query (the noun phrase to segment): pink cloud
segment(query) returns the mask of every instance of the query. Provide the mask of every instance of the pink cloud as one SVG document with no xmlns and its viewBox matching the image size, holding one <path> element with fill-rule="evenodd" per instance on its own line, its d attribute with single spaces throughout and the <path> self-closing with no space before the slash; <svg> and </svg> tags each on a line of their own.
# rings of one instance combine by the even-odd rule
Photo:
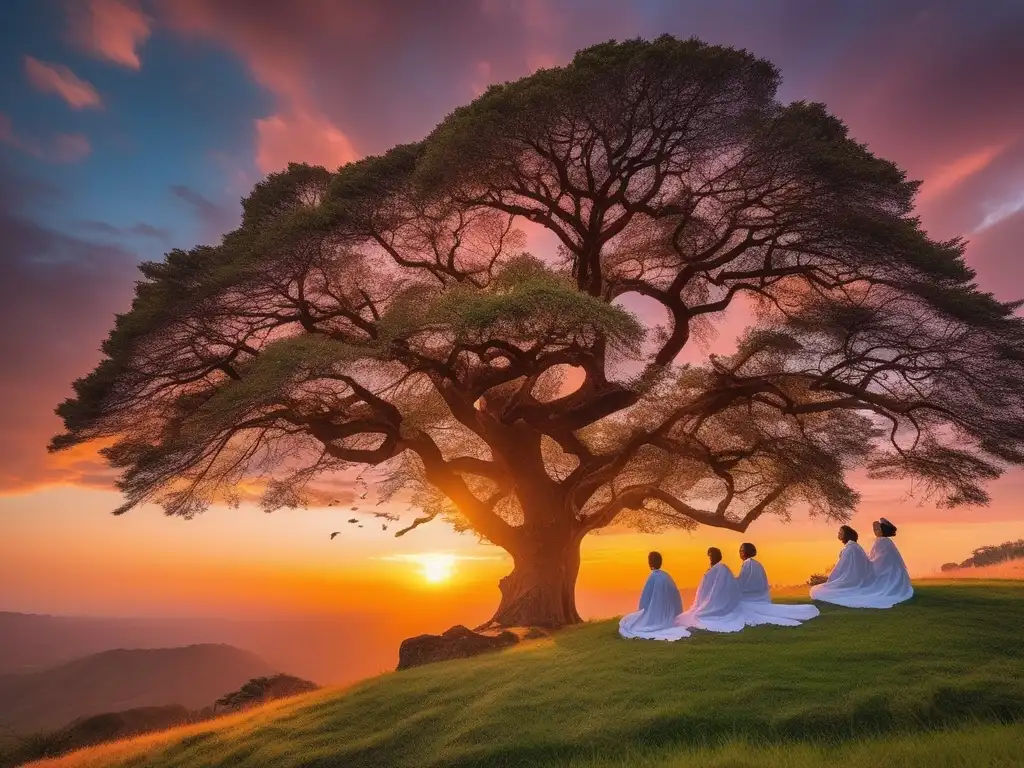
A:
<svg viewBox="0 0 1024 768">
<path fill-rule="evenodd" d="M 526 4 L 504 0 L 455 0 L 443 3 L 411 3 L 395 0 L 361 3 L 354 0 L 310 0 L 290 4 L 236 0 L 154 0 L 154 14 L 162 26 L 187 37 L 200 38 L 232 51 L 246 64 L 255 81 L 277 96 L 277 107 L 256 126 L 260 168 L 280 167 L 283 161 L 325 158 L 332 164 L 339 158 L 386 151 L 395 144 L 418 140 L 428 133 L 446 113 L 491 84 L 519 77 L 536 68 L 566 62 L 577 48 L 615 33 L 629 15 L 610 0 L 596 1 L 584 24 L 571 21 L 560 6 L 547 0 L 530 0 Z"/>
<path fill-rule="evenodd" d="M 97 57 L 138 71 L 142 65 L 137 51 L 151 34 L 151 21 L 142 11 L 136 0 L 72 0 L 69 4 L 69 30 L 72 40 L 87 52 Z"/>
<path fill-rule="evenodd" d="M 91 151 L 90 141 L 85 136 L 78 134 L 58 134 L 54 141 L 51 159 L 60 163 L 72 163 L 80 161 L 89 155 Z"/>
<path fill-rule="evenodd" d="M 254 121 L 256 136 L 256 165 L 264 173 L 281 170 L 290 162 L 306 162 L 333 168 L 360 158 L 349 137 L 318 108 L 310 83 L 314 80 L 308 66 L 315 63 L 303 55 L 302 36 L 282 36 L 280 28 L 265 27 L 257 23 L 235 23 L 232 9 L 199 0 L 173 0 L 160 6 L 169 24 L 186 35 L 215 37 L 235 50 L 247 64 L 255 80 L 273 93 L 279 102 L 277 112 Z M 318 15 L 296 10 L 297 24 L 316 25 Z M 331 14 L 325 9 L 325 24 Z"/>
<path fill-rule="evenodd" d="M 21 136 L 15 129 L 12 122 L 8 116 L 0 114 L 0 142 L 16 148 L 35 158 L 49 162 L 62 163 L 75 163 L 87 157 L 92 150 L 88 138 L 80 134 L 57 134 L 47 141 L 43 141 L 37 138 Z"/>
<path fill-rule="evenodd" d="M 470 85 L 470 89 L 474 98 L 478 97 L 484 93 L 492 82 L 492 68 L 490 62 L 486 60 L 478 60 L 474 66 L 474 76 Z"/>
<path fill-rule="evenodd" d="M 920 189 L 919 202 L 926 202 L 954 188 L 967 179 L 988 167 L 1002 152 L 1007 147 L 1009 142 L 1001 142 L 966 154 L 953 161 L 937 168 L 932 175 L 925 179 Z"/>
<path fill-rule="evenodd" d="M 334 168 L 360 158 L 347 136 L 322 116 L 299 111 L 291 111 L 276 114 L 256 121 L 257 143 L 256 164 L 262 172 L 267 173 L 284 169 L 289 162 L 304 162 Z"/>
<path fill-rule="evenodd" d="M 556 67 L 566 62 L 559 61 L 555 55 L 548 53 L 534 53 L 527 56 L 527 70 L 531 73 L 541 69 L 547 69 Z"/>
<path fill-rule="evenodd" d="M 28 81 L 38 90 L 45 93 L 53 93 L 61 97 L 74 109 L 97 108 L 102 106 L 100 95 L 91 84 L 77 76 L 66 66 L 42 61 L 30 56 L 25 56 L 25 70 Z"/>
<path fill-rule="evenodd" d="M 10 145 L 16 145 L 17 141 L 12 122 L 8 116 L 0 113 L 0 142 Z"/>
</svg>

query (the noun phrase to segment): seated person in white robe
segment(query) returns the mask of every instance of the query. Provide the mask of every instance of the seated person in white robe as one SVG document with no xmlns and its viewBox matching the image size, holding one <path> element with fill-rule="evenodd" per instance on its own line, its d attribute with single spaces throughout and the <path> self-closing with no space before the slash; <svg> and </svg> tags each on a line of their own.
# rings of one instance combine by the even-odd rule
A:
<svg viewBox="0 0 1024 768">
<path fill-rule="evenodd" d="M 742 564 L 737 579 L 741 595 L 741 600 L 745 613 L 746 625 L 751 626 L 770 624 L 784 626 L 797 626 L 803 622 L 819 615 L 819 611 L 814 605 L 795 605 L 775 604 L 771 602 L 770 588 L 765 569 L 755 558 L 758 550 L 752 543 L 742 543 L 739 549 L 739 554 Z"/>
<path fill-rule="evenodd" d="M 878 602 L 888 602 L 893 605 L 910 599 L 914 594 L 907 568 L 892 538 L 896 535 L 896 527 L 884 517 L 872 524 L 876 538 L 869 555 L 874 574 L 874 583 L 872 590 L 877 597 Z"/>
<path fill-rule="evenodd" d="M 745 612 L 741 604 L 741 595 L 739 585 L 730 569 L 722 562 L 722 553 L 718 548 L 712 547 L 708 551 L 711 566 L 702 578 L 697 590 L 692 608 L 680 616 L 677 621 L 678 625 L 716 632 L 736 632 L 742 630 L 745 625 Z"/>
<path fill-rule="evenodd" d="M 651 571 L 645 584 L 639 602 L 639 610 L 620 619 L 619 632 L 622 637 L 631 638 L 673 641 L 690 636 L 685 628 L 674 624 L 683 607 L 681 595 L 671 576 L 661 569 L 663 559 L 659 552 L 651 552 L 647 558 Z"/>
<path fill-rule="evenodd" d="M 858 542 L 858 533 L 848 525 L 840 526 L 838 539 L 845 544 L 837 563 L 832 570 L 826 583 L 811 587 L 810 594 L 812 599 L 852 608 L 886 608 L 891 606 L 878 598 L 873 591 L 875 579 L 874 569 L 868 556 Z"/>
</svg>

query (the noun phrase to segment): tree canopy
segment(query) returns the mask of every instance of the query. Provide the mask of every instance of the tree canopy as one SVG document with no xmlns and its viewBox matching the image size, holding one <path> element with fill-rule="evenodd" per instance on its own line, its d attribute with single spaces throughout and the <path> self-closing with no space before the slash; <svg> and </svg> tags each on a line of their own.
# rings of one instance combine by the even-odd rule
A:
<svg viewBox="0 0 1024 768">
<path fill-rule="evenodd" d="M 252 678 L 239 689 L 227 694 L 216 700 L 215 707 L 227 710 L 241 710 L 266 703 L 275 699 L 299 695 L 317 690 L 319 686 L 312 682 L 286 674 Z"/>
<path fill-rule="evenodd" d="M 260 182 L 243 203 L 243 223 L 217 246 L 171 251 L 161 263 L 144 263 L 135 299 L 103 345 L 104 359 L 58 410 L 67 430 L 51 442 L 54 450 L 97 439 L 114 441 L 102 453 L 121 472 L 122 512 L 149 501 L 186 518 L 257 483 L 266 510 L 318 502 L 316 479 L 357 465 L 378 467 L 385 498 L 409 493 L 424 513 L 398 534 L 440 516 L 510 551 L 516 568 L 503 583 L 498 623 L 562 623 L 578 619 L 572 597 L 582 536 L 618 522 L 649 530 L 700 524 L 742 531 L 761 515 L 789 516 L 796 510 L 844 521 L 859 501 L 846 476 L 857 467 L 876 477 L 911 479 L 922 494 L 948 506 L 986 503 L 985 483 L 1024 459 L 1024 334 L 1017 308 L 977 289 L 961 240 L 933 241 L 912 214 L 918 183 L 856 141 L 822 103 L 779 103 L 776 67 L 744 51 L 666 37 L 606 43 L 580 51 L 570 64 L 495 87 L 450 115 L 424 140 L 332 170 L 297 164 Z M 749 327 L 734 353 L 684 365 L 679 356 L 713 331 L 732 307 L 748 313 Z M 557 237 L 558 253 L 528 254 L 527 234 L 542 229 Z"/>
</svg>

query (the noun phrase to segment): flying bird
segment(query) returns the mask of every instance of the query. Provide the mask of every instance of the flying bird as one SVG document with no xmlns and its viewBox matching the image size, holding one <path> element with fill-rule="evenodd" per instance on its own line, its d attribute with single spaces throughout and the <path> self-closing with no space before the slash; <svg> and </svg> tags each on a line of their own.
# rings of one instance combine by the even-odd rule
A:
<svg viewBox="0 0 1024 768">
<path fill-rule="evenodd" d="M 361 524 L 357 526 L 360 528 L 363 528 L 363 525 Z"/>
<path fill-rule="evenodd" d="M 357 523 L 359 521 L 355 518 L 350 518 L 348 521 L 348 523 L 353 524 Z"/>
<path fill-rule="evenodd" d="M 340 535 L 340 531 L 335 531 L 330 534 L 330 539 L 333 540 L 336 536 Z"/>
<path fill-rule="evenodd" d="M 388 525 L 386 524 L 382 524 L 382 530 L 386 531 L 388 529 Z"/>
</svg>

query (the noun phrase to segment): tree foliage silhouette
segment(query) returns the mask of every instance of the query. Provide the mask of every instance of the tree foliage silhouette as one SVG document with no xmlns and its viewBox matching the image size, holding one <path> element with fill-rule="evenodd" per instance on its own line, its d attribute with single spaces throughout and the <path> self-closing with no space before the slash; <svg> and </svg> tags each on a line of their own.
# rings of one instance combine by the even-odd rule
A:
<svg viewBox="0 0 1024 768">
<path fill-rule="evenodd" d="M 293 696 L 313 691 L 319 688 L 316 684 L 306 680 L 285 674 L 252 678 L 239 689 L 227 694 L 216 700 L 214 707 L 229 710 L 239 710 L 262 704 L 275 699 Z"/>
<path fill-rule="evenodd" d="M 381 498 L 410 498 L 423 512 L 397 535 L 440 517 L 507 550 L 514 560 L 493 623 L 559 626 L 579 620 L 574 594 L 582 538 L 615 522 L 647 530 L 704 525 L 742 531 L 763 515 L 847 518 L 859 500 L 845 476 L 859 466 L 878 478 L 911 478 L 919 492 L 949 506 L 986 503 L 984 484 L 1023 459 L 1024 336 L 1016 308 L 976 289 L 961 240 L 933 242 L 911 214 L 917 183 L 849 137 L 846 127 L 820 104 L 777 102 L 778 71 L 744 51 L 667 38 L 611 42 L 580 51 L 570 64 L 495 87 L 447 117 L 426 139 L 331 171 L 299 164 L 267 177 L 243 203 L 243 223 L 217 246 L 172 251 L 163 262 L 145 264 L 131 311 L 118 317 L 97 370 L 75 383 L 75 396 L 57 409 L 66 426 L 52 450 L 102 438 L 126 500 L 119 513 L 148 501 L 187 518 L 261 480 L 266 510 L 318 502 L 316 478 L 361 465 L 377 468 Z M 728 316 L 750 322 L 735 353 L 692 363 L 700 346 Z M 530 256 L 521 227 L 557 238 L 557 254 Z"/>
<path fill-rule="evenodd" d="M 972 551 L 972 555 L 960 563 L 947 563 L 942 566 L 942 570 L 946 571 L 961 568 L 983 567 L 1020 559 L 1024 559 L 1024 539 L 1004 542 L 998 545 L 988 545 L 977 548 Z"/>
</svg>

